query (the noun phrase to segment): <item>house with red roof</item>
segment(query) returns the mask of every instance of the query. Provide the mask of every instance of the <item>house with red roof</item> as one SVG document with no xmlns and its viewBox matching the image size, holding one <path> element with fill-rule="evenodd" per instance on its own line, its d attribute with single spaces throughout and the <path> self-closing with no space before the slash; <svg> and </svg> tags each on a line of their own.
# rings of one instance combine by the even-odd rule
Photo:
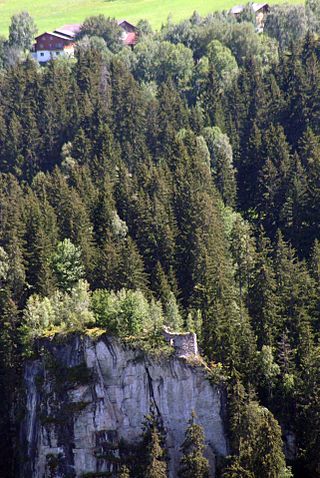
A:
<svg viewBox="0 0 320 478">
<path fill-rule="evenodd" d="M 120 20 L 119 22 L 118 20 L 118 25 L 122 28 L 123 32 L 121 37 L 124 44 L 129 47 L 133 48 L 137 42 L 138 36 L 138 31 L 137 27 L 125 20 Z"/>
<path fill-rule="evenodd" d="M 65 57 L 74 57 L 75 37 L 80 30 L 82 24 L 68 24 L 62 26 L 51 32 L 46 32 L 36 37 L 32 53 L 33 57 L 40 63 L 45 63 L 52 59 L 55 59 L 62 56 Z M 138 33 L 137 28 L 132 24 L 125 20 L 121 20 L 117 22 L 123 31 L 121 37 L 123 44 L 132 48 L 137 43 Z"/>
<path fill-rule="evenodd" d="M 46 32 L 36 37 L 33 49 L 33 57 L 40 63 L 45 63 L 52 59 L 55 59 L 61 56 L 73 57 L 74 53 L 75 35 L 79 32 L 81 25 L 79 24 L 67 24 L 51 32 Z"/>
</svg>

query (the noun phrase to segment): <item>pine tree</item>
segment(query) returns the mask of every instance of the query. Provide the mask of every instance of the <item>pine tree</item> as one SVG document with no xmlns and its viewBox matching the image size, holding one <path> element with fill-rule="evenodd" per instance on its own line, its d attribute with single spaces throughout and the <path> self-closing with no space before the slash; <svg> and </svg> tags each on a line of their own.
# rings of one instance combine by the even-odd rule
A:
<svg viewBox="0 0 320 478">
<path fill-rule="evenodd" d="M 166 456 L 164 437 L 163 433 L 161 431 L 161 425 L 153 407 L 151 407 L 150 415 L 146 417 L 144 427 L 142 443 L 143 463 L 143 478 L 167 478 L 168 474 Z"/>
<path fill-rule="evenodd" d="M 16 456 L 18 429 L 19 425 L 16 420 L 14 411 L 18 410 L 17 404 L 19 383 L 21 383 L 21 357 L 19 357 L 19 334 L 18 330 L 19 314 L 17 307 L 13 300 L 9 289 L 7 287 L 0 289 L 0 394 L 0 441 L 1 445 L 0 452 L 0 474 L 5 478 L 12 478 L 17 471 Z"/>
<path fill-rule="evenodd" d="M 84 276 L 84 269 L 81 258 L 81 252 L 80 248 L 75 246 L 68 238 L 62 241 L 57 244 L 56 250 L 51 259 L 54 273 L 59 288 L 64 292 L 71 291 L 72 287 Z"/>
<path fill-rule="evenodd" d="M 182 478 L 209 478 L 209 464 L 207 459 L 202 455 L 205 449 L 204 438 L 204 434 L 201 426 L 195 423 L 195 414 L 193 413 L 186 431 L 184 443 L 181 445 L 182 455 L 178 476 Z"/>
<path fill-rule="evenodd" d="M 307 270 L 305 263 L 297 259 L 295 252 L 291 245 L 287 243 L 283 240 L 282 234 L 278 232 L 277 242 L 274 257 L 274 267 L 276 275 L 277 293 L 279 304 L 279 316 L 281 317 L 280 330 L 288 329 L 292 343 L 297 346 L 299 333 L 302 322 L 306 321 L 310 321 L 309 313 L 314 306 L 314 297 L 312 293 L 312 282 Z"/>
<path fill-rule="evenodd" d="M 238 457 L 233 456 L 230 460 L 229 458 L 229 462 L 225 467 L 222 476 L 222 478 L 255 478 L 255 475 L 250 471 L 246 469 L 241 465 Z"/>
<path fill-rule="evenodd" d="M 117 277 L 117 289 L 125 288 L 127 289 L 140 290 L 148 294 L 148 277 L 145 271 L 144 262 L 135 243 L 130 237 L 126 237 L 121 242 L 119 246 L 119 256 L 118 269 L 116 273 Z"/>
<path fill-rule="evenodd" d="M 255 245 L 252 232 L 249 223 L 243 220 L 241 216 L 237 216 L 232 228 L 230 239 L 230 248 L 233 261 L 235 268 L 235 277 L 239 290 L 239 294 L 240 304 L 247 304 L 248 300 L 247 296 L 253 272 L 254 264 L 256 256 Z"/>
<path fill-rule="evenodd" d="M 320 352 L 319 347 L 315 347 L 303 361 L 300 385 L 296 391 L 297 395 L 298 424 L 299 436 L 299 444 L 301 448 L 301 456 L 304 467 L 308 476 L 318 478 L 320 475 L 319 460 L 320 440 L 319 442 L 320 420 L 319 402 L 320 392 L 319 370 L 320 360 Z"/>
<path fill-rule="evenodd" d="M 271 126 L 264 134 L 262 145 L 265 161 L 260 173 L 257 197 L 257 204 L 262 223 L 268 235 L 274 237 L 277 230 L 283 226 L 281 219 L 281 211 L 286 201 L 290 184 L 290 173 L 293 168 L 293 159 L 290 150 L 283 128 L 279 126 Z"/>
<path fill-rule="evenodd" d="M 269 410 L 261 406 L 255 401 L 249 400 L 247 404 L 241 406 L 241 415 L 240 428 L 238 431 L 240 437 L 239 446 L 239 463 L 242 468 L 252 476 L 258 476 L 272 478 L 286 478 L 292 476 L 286 467 L 281 434 L 281 428 Z"/>
<path fill-rule="evenodd" d="M 152 278 L 152 288 L 156 295 L 157 299 L 161 301 L 163 306 L 169 299 L 171 290 L 168 278 L 164 271 L 160 262 L 158 261 L 153 271 Z"/>
<path fill-rule="evenodd" d="M 229 138 L 217 127 L 207 128 L 203 129 L 203 134 L 210 153 L 210 165 L 215 184 L 221 195 L 226 205 L 230 206 L 234 206 L 236 202 L 236 178 L 235 169 L 233 165 L 233 153 Z"/>
<path fill-rule="evenodd" d="M 307 244 L 304 250 L 308 250 L 311 246 L 313 241 L 319 236 L 319 223 L 318 219 L 319 215 L 320 185 L 320 163 L 319 159 L 320 149 L 320 137 L 314 133 L 311 129 L 307 129 L 300 141 L 300 148 L 299 152 L 301 159 L 302 165 L 304 169 L 305 179 L 307 185 L 306 200 L 303 206 L 302 213 L 302 220 L 306 225 L 307 230 L 305 235 Z"/>
<path fill-rule="evenodd" d="M 145 472 L 145 478 L 167 478 L 167 466 L 165 460 L 163 462 L 164 452 L 161 446 L 161 440 L 158 432 L 155 426 L 153 426 L 150 431 L 150 442 L 149 447 L 147 451 L 149 457 L 147 466 Z"/>
<path fill-rule="evenodd" d="M 53 290 L 54 281 L 50 261 L 55 249 L 57 241 L 57 232 L 56 217 L 52 207 L 45 200 L 41 203 L 30 191 L 26 201 L 27 216 L 26 221 L 26 248 L 27 270 L 27 281 L 34 291 L 43 295 L 49 295 Z"/>
<path fill-rule="evenodd" d="M 248 307 L 249 313 L 252 318 L 252 324 L 258 339 L 258 346 L 261 348 L 263 344 L 268 345 L 274 345 L 279 332 L 279 301 L 277 295 L 277 287 L 275 274 L 272 261 L 272 247 L 270 242 L 266 236 L 263 230 L 261 230 L 258 237 L 257 244 L 257 250 L 252 273 L 248 290 Z"/>
</svg>

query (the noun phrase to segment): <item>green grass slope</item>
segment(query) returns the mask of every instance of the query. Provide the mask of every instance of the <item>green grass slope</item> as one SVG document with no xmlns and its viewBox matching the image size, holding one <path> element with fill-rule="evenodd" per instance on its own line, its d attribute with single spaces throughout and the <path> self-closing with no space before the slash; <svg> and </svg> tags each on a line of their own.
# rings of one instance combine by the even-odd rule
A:
<svg viewBox="0 0 320 478">
<path fill-rule="evenodd" d="M 170 13 L 174 21 L 177 21 L 189 17 L 195 9 L 202 14 L 206 14 L 211 11 L 227 9 L 236 4 L 241 2 L 237 0 L 54 0 L 50 2 L 49 0 L 0 0 L 0 34 L 7 35 L 10 18 L 13 14 L 23 10 L 27 11 L 34 17 L 38 27 L 39 32 L 47 31 L 68 23 L 79 23 L 83 21 L 85 17 L 93 15 L 102 14 L 120 19 L 125 18 L 130 21 L 135 22 L 142 18 L 148 19 L 154 28 L 159 28 L 163 22 L 165 22 Z M 274 2 L 272 3 L 280 3 L 280 1 Z"/>
</svg>

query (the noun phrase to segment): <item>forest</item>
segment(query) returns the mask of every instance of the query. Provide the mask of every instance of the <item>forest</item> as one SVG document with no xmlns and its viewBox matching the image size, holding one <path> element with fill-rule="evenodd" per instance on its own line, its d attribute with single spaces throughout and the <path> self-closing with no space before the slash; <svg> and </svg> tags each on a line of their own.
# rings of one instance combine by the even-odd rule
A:
<svg viewBox="0 0 320 478">
<path fill-rule="evenodd" d="M 196 14 L 180 24 L 166 23 L 159 32 L 153 32 L 146 21 L 139 22 L 140 40 L 133 50 L 124 47 L 104 26 L 112 21 L 98 16 L 84 22 L 74 60 L 60 59 L 41 67 L 23 51 L 25 46 L 0 41 L 0 52 L 19 50 L 14 61 L 0 63 L 0 328 L 0 476 L 10 478 L 17 474 L 17 438 L 23 403 L 20 391 L 24 359 L 35 354 L 38 337 L 103 329 L 124 338 L 133 337 L 150 347 L 161 343 L 160 330 L 164 324 L 178 331 L 196 331 L 203 357 L 217 379 L 224 381 L 229 396 L 228 423 L 231 454 L 219 468 L 221 478 L 320 478 L 320 41 L 320 6 L 313 1 L 304 6 L 275 6 L 270 11 L 263 34 L 258 34 L 249 8 L 237 21 L 220 12 L 203 18 Z M 120 476 L 166 477 L 165 460 L 154 416 L 149 432 L 149 453 L 155 453 L 143 475 L 136 475 L 123 466 Z M 187 438 L 199 444 L 197 450 L 185 459 L 182 477 L 205 478 L 207 471 L 202 455 L 201 431 L 191 422 Z"/>
</svg>

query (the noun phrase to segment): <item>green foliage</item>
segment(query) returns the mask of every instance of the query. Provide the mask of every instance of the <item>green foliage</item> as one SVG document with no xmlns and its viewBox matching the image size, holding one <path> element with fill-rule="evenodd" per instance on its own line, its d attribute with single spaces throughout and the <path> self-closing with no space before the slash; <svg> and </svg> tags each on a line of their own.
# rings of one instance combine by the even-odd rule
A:
<svg viewBox="0 0 320 478">
<path fill-rule="evenodd" d="M 129 468 L 125 465 L 122 465 L 120 469 L 118 475 L 119 478 L 130 478 L 130 472 Z"/>
<path fill-rule="evenodd" d="M 27 341 L 33 341 L 37 338 L 47 334 L 53 334 L 57 332 L 65 332 L 77 330 L 81 331 L 87 326 L 95 323 L 94 315 L 90 309 L 90 294 L 87 282 L 81 280 L 68 292 L 56 291 L 52 296 L 43 298 L 35 294 L 29 298 L 24 313 L 24 317 L 22 331 Z"/>
<path fill-rule="evenodd" d="M 99 15 L 97 16 L 93 16 L 86 18 L 81 27 L 80 31 L 77 36 L 77 39 L 80 39 L 86 36 L 91 37 L 101 37 L 105 42 L 110 51 L 114 52 L 118 52 L 122 47 L 121 38 L 122 29 L 118 25 L 117 21 L 114 19 L 105 17 L 104 15 Z"/>
<path fill-rule="evenodd" d="M 320 28 L 320 5 L 318 0 L 306 0 L 305 8 L 306 12 L 307 21 L 308 25 L 308 29 L 313 32 L 318 33 Z"/>
<path fill-rule="evenodd" d="M 70 291 L 75 284 L 84 276 L 84 268 L 82 264 L 80 248 L 76 246 L 68 239 L 64 239 L 64 241 L 58 243 L 56 250 L 52 257 L 52 265 L 58 286 L 63 292 Z"/>
<path fill-rule="evenodd" d="M 170 290 L 168 300 L 164 303 L 165 319 L 165 325 L 169 326 L 171 329 L 178 332 L 182 330 L 183 326 L 182 318 L 179 309 L 176 299 L 173 293 Z"/>
<path fill-rule="evenodd" d="M 230 49 L 225 46 L 217 40 L 212 40 L 214 41 L 210 42 L 207 48 L 207 55 L 209 62 L 213 65 L 217 72 L 219 81 L 222 89 L 227 89 L 231 87 L 233 82 L 237 78 L 238 74 L 238 66 L 235 58 L 232 53 Z"/>
<path fill-rule="evenodd" d="M 280 373 L 280 368 L 278 364 L 274 362 L 274 358 L 272 349 L 270 346 L 264 345 L 261 350 L 258 354 L 257 364 L 260 369 L 262 376 L 262 385 L 267 385 L 270 389 L 275 387 L 277 378 Z"/>
<path fill-rule="evenodd" d="M 143 425 L 144 430 L 143 431 L 142 442 L 143 464 L 142 468 L 143 472 L 143 477 L 148 478 L 166 478 L 168 475 L 164 436 L 158 419 L 152 407 L 149 417 L 148 415 Z"/>
<path fill-rule="evenodd" d="M 305 10 L 304 6 L 284 4 L 286 5 L 279 5 L 272 7 L 267 17 L 265 25 L 265 32 L 270 36 L 277 39 L 280 47 L 284 49 L 289 47 L 296 41 L 303 37 L 306 32 L 307 24 Z"/>
<path fill-rule="evenodd" d="M 214 13 L 205 18 L 197 14 L 176 25 L 169 19 L 159 33 L 152 33 L 146 23 L 141 23 L 143 32 L 135 49 L 123 48 L 115 21 L 100 16 L 86 20 L 74 61 L 54 61 L 40 69 L 5 39 L 0 40 L 0 327 L 1 443 L 0 476 L 13 475 L 5 466 L 5 458 L 14 448 L 14 416 L 9 404 L 15 402 L 21 359 L 36 338 L 61 332 L 81 331 L 96 339 L 104 332 L 120 336 L 125 342 L 155 356 L 169 357 L 173 351 L 160 334 L 163 324 L 177 330 L 196 331 L 201 351 L 212 366 L 208 376 L 215 383 L 225 382 L 229 389 L 232 455 L 223 472 L 228 476 L 285 476 L 281 437 L 274 417 L 297 438 L 294 468 L 306 476 L 318 476 L 318 441 L 317 352 L 320 330 L 320 261 L 319 242 L 320 186 L 320 69 L 317 33 L 317 5 L 307 2 L 306 15 L 302 6 L 275 6 L 267 18 L 264 34 L 257 34 L 249 4 L 239 22 L 227 13 Z M 156 451 L 159 444 L 154 436 L 153 445 Z M 310 32 L 304 37 L 306 21 Z M 109 4 L 110 13 L 117 6 Z M 125 16 L 133 6 L 126 6 Z M 201 357 L 191 363 L 202 363 Z"/>
<path fill-rule="evenodd" d="M 232 465 L 226 467 L 224 476 L 231 477 L 237 470 L 242 477 L 260 476 L 265 476 L 271 478 L 292 476 L 290 472 L 286 467 L 281 436 L 281 429 L 271 412 L 254 401 L 249 400 L 247 401 L 238 384 L 238 399 L 233 400 L 237 407 L 232 409 L 232 418 L 233 436 L 237 437 L 234 445 L 236 456 L 232 461 Z"/>
<path fill-rule="evenodd" d="M 0 284 L 3 284 L 4 281 L 6 281 L 9 269 L 9 263 L 8 256 L 5 250 L 0 245 Z"/>
<path fill-rule="evenodd" d="M 132 291 L 124 289 L 116 293 L 103 290 L 98 290 L 93 293 L 92 300 L 92 309 L 95 316 L 97 325 L 106 328 L 108 332 L 121 336 L 136 335 L 147 333 L 153 333 L 161 329 L 163 322 L 163 318 L 161 306 L 153 301 L 149 302 L 140 291 Z"/>
<path fill-rule="evenodd" d="M 210 155 L 212 172 L 217 188 L 220 192 L 224 201 L 227 205 L 232 206 L 235 204 L 236 196 L 236 185 L 235 170 L 233 166 L 233 156 L 232 147 L 229 139 L 227 135 L 223 134 L 219 127 L 214 127 L 212 128 L 208 127 L 203 130 L 203 135 L 208 147 Z"/>
<path fill-rule="evenodd" d="M 34 37 L 37 32 L 37 28 L 32 17 L 30 16 L 28 12 L 25 11 L 20 13 L 13 15 L 11 19 L 11 23 L 9 27 L 9 41 L 10 45 L 20 48 L 23 50 L 30 50 L 32 46 L 34 41 Z"/>
<path fill-rule="evenodd" d="M 165 81 L 170 78 L 180 86 L 185 87 L 190 81 L 193 71 L 193 62 L 192 51 L 180 43 L 176 45 L 166 41 L 157 41 L 151 38 L 147 37 L 140 42 L 135 48 L 133 63 L 133 70 L 135 75 L 139 80 L 146 81 L 150 81 L 154 80 L 159 83 Z"/>
<path fill-rule="evenodd" d="M 209 464 L 207 459 L 203 455 L 205 447 L 204 442 L 204 434 L 201 426 L 195 423 L 195 416 L 193 415 L 186 430 L 185 439 L 182 446 L 182 456 L 178 475 L 182 478 L 208 478 L 209 474 Z"/>
<path fill-rule="evenodd" d="M 164 453 L 161 447 L 161 441 L 158 433 L 155 427 L 152 427 L 150 434 L 150 441 L 149 448 L 147 451 L 150 457 L 149 462 L 145 471 L 145 478 L 167 478 L 167 464 L 163 461 Z"/>
</svg>

